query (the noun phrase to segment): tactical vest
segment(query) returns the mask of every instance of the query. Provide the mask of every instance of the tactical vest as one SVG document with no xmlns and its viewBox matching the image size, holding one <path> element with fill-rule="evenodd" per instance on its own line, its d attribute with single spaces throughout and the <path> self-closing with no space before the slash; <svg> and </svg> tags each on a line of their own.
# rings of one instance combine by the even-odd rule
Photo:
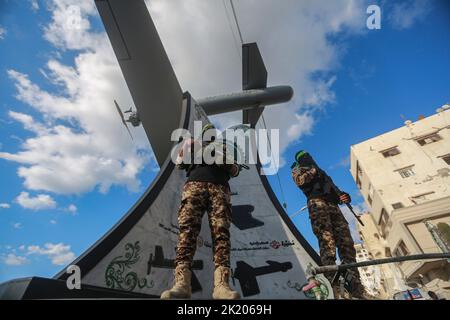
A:
<svg viewBox="0 0 450 320">
<path fill-rule="evenodd" d="M 187 165 L 184 167 L 186 171 L 187 182 L 194 182 L 192 181 L 201 182 L 208 182 L 228 186 L 228 182 L 231 178 L 229 173 L 215 164 L 209 164 L 204 163 L 200 164 L 195 164 Z M 204 148 L 210 144 L 208 142 L 204 142 L 202 146 L 202 153 Z M 194 162 L 194 158 L 192 156 L 192 162 Z"/>
<path fill-rule="evenodd" d="M 299 187 L 306 196 L 308 200 L 318 198 L 326 200 L 336 204 L 340 203 L 339 202 L 339 197 L 333 188 L 332 183 L 325 173 L 318 167 L 319 172 L 318 176 L 310 182 L 303 185 Z"/>
</svg>

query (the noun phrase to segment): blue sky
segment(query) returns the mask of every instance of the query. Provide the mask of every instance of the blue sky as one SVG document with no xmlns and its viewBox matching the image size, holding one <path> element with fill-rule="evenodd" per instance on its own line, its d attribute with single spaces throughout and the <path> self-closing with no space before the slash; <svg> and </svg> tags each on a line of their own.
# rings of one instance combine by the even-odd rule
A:
<svg viewBox="0 0 450 320">
<path fill-rule="evenodd" d="M 156 175 L 155 166 L 144 132 L 136 131 L 136 145 L 130 147 L 127 134 L 120 125 L 106 90 L 100 103 L 83 110 L 91 96 L 84 83 L 100 86 L 104 81 L 92 82 L 96 74 L 115 79 L 123 92 L 118 94 L 123 107 L 132 103 L 122 81 L 113 56 L 107 62 L 96 63 L 100 51 L 111 53 L 97 36 L 104 33 L 99 18 L 88 3 L 80 10 L 90 24 L 82 28 L 85 36 L 79 39 L 76 34 L 62 34 L 47 27 L 58 24 L 58 13 L 62 9 L 51 1 L 0 1 L 0 156 L 0 239 L 0 281 L 29 275 L 52 276 L 74 257 L 79 255 L 102 235 L 132 206 Z M 288 163 L 298 149 L 308 149 L 323 168 L 327 170 L 341 188 L 348 191 L 357 205 L 363 201 L 349 172 L 348 160 L 350 145 L 401 126 L 405 119 L 416 120 L 419 115 L 432 115 L 437 108 L 450 100 L 450 32 L 450 10 L 447 1 L 373 1 L 382 6 L 382 30 L 364 31 L 365 20 L 343 16 L 338 5 L 327 17 L 336 17 L 341 28 L 329 31 L 335 25 L 321 21 L 321 13 L 331 10 L 326 4 L 313 4 L 322 26 L 311 33 L 312 40 L 322 45 L 313 49 L 286 55 L 287 63 L 299 68 L 293 76 L 297 99 L 283 109 L 300 116 L 301 129 L 286 137 L 282 155 Z M 181 26 L 171 26 L 164 18 L 169 5 L 156 2 L 152 9 L 164 43 L 182 85 L 198 96 L 239 89 L 239 71 L 231 76 L 224 71 L 224 80 L 213 87 L 206 81 L 191 81 L 201 77 L 203 71 L 194 72 L 186 66 L 192 59 L 174 54 L 177 45 L 170 31 Z M 71 160 L 72 150 L 86 150 L 87 158 L 75 158 L 83 172 L 69 164 L 60 170 L 61 181 L 50 181 L 40 170 L 50 163 L 57 152 L 47 145 L 41 155 L 28 145 L 35 143 L 57 142 L 63 160 Z M 259 42 L 269 70 L 269 80 L 290 82 L 291 78 L 283 78 L 284 65 L 277 63 L 275 48 L 260 35 L 243 21 L 244 38 Z M 284 166 L 279 174 L 290 214 L 305 205 L 304 197 L 291 181 L 289 166 Z M 114 130 L 118 151 L 98 151 L 101 147 L 82 142 L 90 136 L 99 140 L 108 138 L 109 130 Z M 313 246 L 317 246 L 305 211 L 293 221 Z M 225 50 L 235 50 L 231 33 L 225 21 L 217 28 L 226 35 Z M 274 127 L 296 128 L 297 123 L 278 122 L 269 109 L 266 120 Z M 310 43 L 294 22 L 286 37 L 302 38 L 299 44 Z M 70 128 L 78 145 L 66 144 L 58 127 Z M 99 70 L 85 78 L 84 65 L 98 65 Z M 234 60 L 222 68 L 239 70 L 239 62 L 234 51 Z M 282 198 L 276 177 L 269 177 L 278 198 Z M 73 181 L 62 181 L 64 171 L 74 174 Z M 102 124 L 91 123 L 99 112 L 103 116 Z M 365 18 L 364 6 L 356 6 L 356 13 Z M 200 41 L 202 34 L 192 33 L 190 41 Z M 118 167 L 130 173 L 124 176 L 114 174 Z M 193 49 L 182 43 L 178 45 L 191 55 Z M 273 27 L 287 28 L 274 17 Z M 313 88 L 325 85 L 325 92 L 320 95 Z M 224 125 L 236 120 L 232 116 L 221 120 Z M 298 21 L 294 11 L 286 20 Z M 237 2 L 243 16 L 246 8 Z M 77 84 L 73 92 L 66 84 Z M 12 155 L 20 155 L 20 161 L 11 159 Z M 27 83 L 26 79 L 37 85 L 39 90 Z M 107 176 L 108 180 L 95 180 L 100 176 Z M 212 23 L 203 17 L 200 23 Z M 63 0 L 64 5 L 75 2 Z M 317 54 L 321 61 L 313 60 Z M 42 92 L 51 94 L 51 99 Z M 63 97 L 55 102 L 54 97 Z M 93 167 L 103 170 L 98 173 Z"/>
</svg>

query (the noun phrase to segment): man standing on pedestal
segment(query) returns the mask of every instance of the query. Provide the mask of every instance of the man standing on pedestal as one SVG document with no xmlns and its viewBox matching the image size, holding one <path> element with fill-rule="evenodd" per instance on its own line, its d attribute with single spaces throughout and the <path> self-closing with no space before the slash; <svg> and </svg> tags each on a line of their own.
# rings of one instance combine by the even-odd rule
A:
<svg viewBox="0 0 450 320">
<path fill-rule="evenodd" d="M 215 270 L 214 275 L 214 289 L 212 295 L 214 299 L 239 299 L 240 295 L 229 287 L 230 269 L 230 233 L 229 229 L 231 224 L 231 194 L 228 182 L 231 177 L 236 177 L 239 173 L 240 167 L 236 164 L 226 164 L 225 159 L 222 164 L 206 164 L 203 159 L 201 164 L 185 164 L 179 161 L 176 166 L 187 171 L 187 181 L 183 188 L 181 204 L 178 212 L 179 234 L 178 244 L 176 250 L 174 287 L 162 293 L 161 299 L 179 298 L 185 299 L 191 297 L 191 268 L 197 245 L 197 238 L 200 232 L 203 213 L 207 211 L 212 238 Z M 198 142 L 191 139 L 187 141 L 180 151 L 178 159 L 182 159 L 185 151 L 191 151 Z M 207 124 L 202 131 L 202 139 L 206 136 L 215 138 L 215 134 L 206 134 L 209 129 L 215 131 L 214 126 Z M 212 142 L 214 138 L 209 141 L 203 141 L 201 151 Z"/>
<path fill-rule="evenodd" d="M 311 156 L 306 151 L 299 151 L 295 156 L 295 162 L 292 166 L 292 177 L 297 186 L 300 188 L 307 198 L 308 202 L 308 210 L 313 231 L 317 238 L 319 243 L 321 260 L 323 265 L 334 265 L 336 262 L 336 247 L 343 265 L 356 262 L 356 252 L 348 223 L 338 206 L 340 204 L 350 203 L 351 200 L 348 194 L 339 190 L 334 184 L 331 178 L 321 169 L 317 165 Z M 359 272 L 353 269 L 352 293 L 353 297 L 365 299 L 369 298 L 361 282 Z M 324 274 L 331 283 L 333 274 Z"/>
</svg>

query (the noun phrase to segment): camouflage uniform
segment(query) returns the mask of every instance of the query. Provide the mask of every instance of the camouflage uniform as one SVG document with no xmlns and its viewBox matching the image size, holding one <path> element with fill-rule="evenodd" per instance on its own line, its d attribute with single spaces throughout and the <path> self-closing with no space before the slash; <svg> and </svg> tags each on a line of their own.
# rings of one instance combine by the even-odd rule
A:
<svg viewBox="0 0 450 320">
<path fill-rule="evenodd" d="M 308 199 L 308 205 L 309 215 L 313 231 L 317 238 L 319 243 L 321 261 L 323 265 L 334 265 L 336 262 L 336 247 L 342 263 L 351 263 L 356 262 L 356 251 L 354 247 L 354 242 L 351 236 L 350 229 L 346 220 L 338 206 L 335 202 L 331 201 L 325 195 L 322 197 L 312 197 Z M 318 177 L 319 172 L 317 168 L 297 167 L 292 169 L 292 177 L 297 186 L 302 187 L 307 184 L 314 183 Z M 359 270 L 355 269 L 354 289 L 358 292 L 363 290 L 360 280 Z M 325 275 L 331 282 L 333 274 L 325 273 Z"/>
<path fill-rule="evenodd" d="M 324 265 L 334 265 L 336 262 L 336 247 L 337 249 L 342 263 L 351 263 L 356 262 L 356 252 L 348 224 L 338 206 L 334 204 L 319 198 L 308 200 L 308 205 L 309 215 L 313 231 L 317 238 L 319 243 L 321 260 Z M 327 275 L 328 278 L 333 275 Z"/>
<path fill-rule="evenodd" d="M 185 184 L 183 190 L 182 199 L 178 214 L 178 220 L 180 231 L 178 243 L 176 251 L 176 265 L 186 264 L 190 269 L 191 267 L 197 244 L 197 238 L 200 232 L 202 219 L 204 212 L 207 211 L 213 244 L 214 262 L 216 268 L 220 266 L 226 267 L 230 267 L 230 234 L 229 230 L 231 222 L 231 208 L 230 191 L 229 187 L 225 185 L 206 182 L 192 181 Z"/>
<path fill-rule="evenodd" d="M 201 229 L 202 219 L 206 210 L 208 217 L 213 245 L 213 259 L 215 267 L 214 274 L 214 285 L 212 295 L 212 299 L 240 299 L 240 294 L 229 287 L 230 269 L 230 233 L 229 229 L 231 224 L 231 194 L 228 182 L 231 177 L 235 177 L 239 174 L 240 168 L 237 164 L 228 164 L 224 162 L 213 164 L 208 164 L 203 162 L 194 164 L 184 163 L 183 155 L 188 159 L 194 157 L 195 145 L 200 142 L 190 139 L 185 141 L 178 154 L 176 165 L 179 169 L 186 170 L 187 181 L 183 188 L 181 204 L 178 212 L 179 236 L 176 250 L 175 269 L 174 274 L 175 278 L 173 287 L 161 293 L 161 299 L 168 299 L 179 298 L 186 299 L 191 297 L 192 293 L 191 281 L 192 277 L 192 265 L 197 245 L 197 239 Z M 205 130 L 214 126 L 207 124 L 203 129 L 202 136 L 204 136 Z M 209 147 L 211 142 L 202 142 L 201 147 Z M 219 152 L 216 157 L 225 156 L 226 152 Z M 215 148 L 211 151 L 216 152 Z"/>
</svg>

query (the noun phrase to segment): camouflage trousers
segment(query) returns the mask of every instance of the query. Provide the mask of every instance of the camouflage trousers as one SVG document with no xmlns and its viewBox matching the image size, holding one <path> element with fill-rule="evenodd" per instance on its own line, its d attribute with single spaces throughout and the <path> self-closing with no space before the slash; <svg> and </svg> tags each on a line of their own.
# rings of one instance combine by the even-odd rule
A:
<svg viewBox="0 0 450 320">
<path fill-rule="evenodd" d="M 334 265 L 336 262 L 336 247 L 342 263 L 351 263 L 356 262 L 356 252 L 348 223 L 337 205 L 320 199 L 309 199 L 308 204 L 309 214 L 313 231 L 317 238 L 319 243 L 321 261 L 323 265 Z M 355 290 L 361 290 L 360 276 L 358 270 L 354 269 L 355 275 L 354 284 L 356 285 Z M 328 274 L 323 274 L 331 281 L 333 274 Z"/>
<path fill-rule="evenodd" d="M 184 185 L 182 199 L 178 214 L 178 220 L 180 233 L 176 250 L 176 265 L 185 264 L 191 269 L 197 245 L 197 239 L 201 229 L 202 216 L 207 212 L 213 245 L 213 258 L 216 269 L 219 266 L 230 267 L 230 234 L 229 230 L 231 222 L 231 208 L 230 191 L 229 187 L 223 185 L 205 182 L 189 182 Z"/>
</svg>

